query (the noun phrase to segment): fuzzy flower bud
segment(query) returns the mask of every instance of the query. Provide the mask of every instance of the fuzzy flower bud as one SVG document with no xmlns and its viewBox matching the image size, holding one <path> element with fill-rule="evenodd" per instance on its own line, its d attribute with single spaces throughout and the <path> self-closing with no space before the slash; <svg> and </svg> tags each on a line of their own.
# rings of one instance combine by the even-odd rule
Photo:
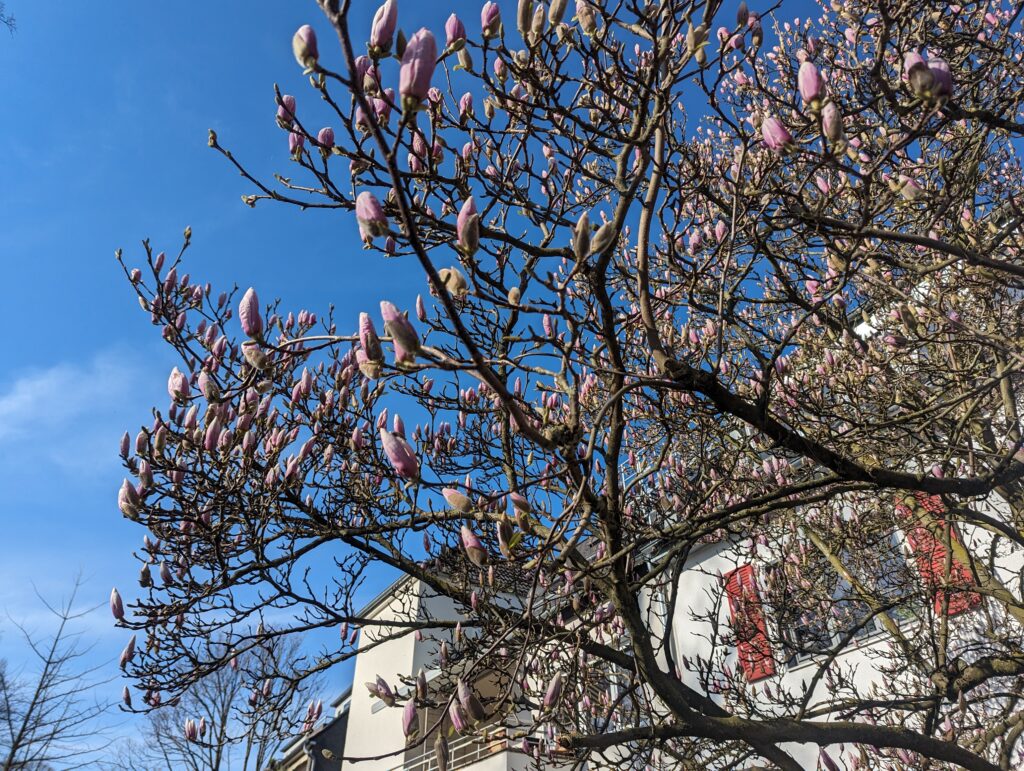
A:
<svg viewBox="0 0 1024 771">
<path fill-rule="evenodd" d="M 380 427 L 379 432 L 383 451 L 397 474 L 404 479 L 416 479 L 419 474 L 419 464 L 412 446 L 402 437 L 388 430 L 384 427 Z"/>
<path fill-rule="evenodd" d="M 387 301 L 381 301 L 380 306 L 385 332 L 391 336 L 396 350 L 396 358 L 400 361 L 409 359 L 419 350 L 420 344 L 419 337 L 406 315 L 398 311 L 397 307 Z"/>
<path fill-rule="evenodd" d="M 389 228 L 388 219 L 379 200 L 370 191 L 363 191 L 356 197 L 355 212 L 361 235 L 365 243 L 370 243 L 374 237 L 386 235 Z"/>
<path fill-rule="evenodd" d="M 399 92 L 402 98 L 402 107 L 405 112 L 411 112 L 418 108 L 420 103 L 427 96 L 436 65 L 437 55 L 436 41 L 432 33 L 425 28 L 421 28 L 409 40 L 402 59 L 399 82 Z"/>
<path fill-rule="evenodd" d="M 468 557 L 472 563 L 478 567 L 484 567 L 488 562 L 488 555 L 479 538 L 467 525 L 462 525 L 460 532 L 461 540 Z"/>
<path fill-rule="evenodd" d="M 397 25 L 398 10 L 396 0 L 388 0 L 377 9 L 372 22 L 369 46 L 371 55 L 378 58 L 388 53 L 392 46 L 392 41 Z"/>
<path fill-rule="evenodd" d="M 500 36 L 502 27 L 500 9 L 496 2 L 489 2 L 484 4 L 481 10 L 481 27 L 484 39 Z"/>
<path fill-rule="evenodd" d="M 263 331 L 263 323 L 258 296 L 254 288 L 250 287 L 245 293 L 239 305 L 238 313 L 243 332 L 251 338 L 260 338 Z"/>
<path fill-rule="evenodd" d="M 305 69 L 311 69 L 316 66 L 318 59 L 318 51 L 317 38 L 315 32 L 309 24 L 301 26 L 295 33 L 292 42 L 294 56 L 301 67 Z"/>
</svg>

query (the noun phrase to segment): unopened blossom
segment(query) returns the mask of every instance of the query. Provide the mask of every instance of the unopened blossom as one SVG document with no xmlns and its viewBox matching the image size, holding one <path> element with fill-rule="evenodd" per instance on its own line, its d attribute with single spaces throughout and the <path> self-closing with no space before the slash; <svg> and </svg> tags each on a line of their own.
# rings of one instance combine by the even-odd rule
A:
<svg viewBox="0 0 1024 771">
<path fill-rule="evenodd" d="M 514 542 L 514 535 L 511 521 L 503 514 L 496 525 L 496 531 L 499 548 L 503 556 L 507 559 L 511 558 L 512 547 Z"/>
<path fill-rule="evenodd" d="M 419 337 L 407 316 L 399 311 L 395 305 L 387 301 L 381 301 L 380 306 L 385 332 L 391 337 L 396 349 L 396 358 L 400 361 L 409 359 L 418 352 L 420 345 Z"/>
<path fill-rule="evenodd" d="M 324 127 L 317 133 L 317 144 L 321 146 L 322 149 L 329 150 L 334 146 L 335 140 L 335 134 L 333 128 L 329 127 Z"/>
<path fill-rule="evenodd" d="M 122 692 L 122 702 L 126 708 L 131 709 L 132 705 L 131 690 L 130 692 L 129 686 L 125 685 Z"/>
<path fill-rule="evenodd" d="M 483 36 L 486 39 L 501 35 L 502 22 L 501 21 L 500 9 L 497 3 L 488 1 L 481 7 L 481 28 Z"/>
<path fill-rule="evenodd" d="M 280 97 L 280 101 L 277 112 L 277 118 L 280 123 L 287 127 L 291 127 L 294 121 L 296 113 L 296 100 L 294 96 L 285 94 Z"/>
<path fill-rule="evenodd" d="M 469 196 L 465 201 L 460 209 L 457 219 L 456 226 L 457 243 L 460 251 L 468 257 L 474 255 L 479 246 L 479 217 L 473 196 Z"/>
<path fill-rule="evenodd" d="M 798 89 L 805 104 L 814 111 L 818 108 L 825 95 L 825 82 L 817 68 L 810 60 L 806 60 L 800 66 L 798 73 Z"/>
<path fill-rule="evenodd" d="M 457 268 L 453 266 L 439 270 L 438 275 L 448 292 L 457 300 L 463 300 L 468 293 L 468 283 L 463 273 Z"/>
<path fill-rule="evenodd" d="M 479 699 L 475 694 L 470 686 L 460 677 L 457 682 L 457 694 L 459 702 L 462 706 L 469 718 L 475 723 L 479 723 L 487 718 L 487 713 Z"/>
<path fill-rule="evenodd" d="M 415 699 L 410 697 L 403 710 L 402 724 L 403 734 L 407 739 L 415 736 L 418 732 L 418 719 Z"/>
<path fill-rule="evenodd" d="M 845 143 L 845 135 L 842 112 L 834 102 L 828 102 L 824 107 L 821 114 L 822 126 L 822 132 L 832 145 L 840 145 Z"/>
<path fill-rule="evenodd" d="M 470 92 L 465 92 L 459 100 L 459 109 L 460 121 L 465 122 L 468 118 L 474 114 L 473 97 Z"/>
<path fill-rule="evenodd" d="M 142 504 L 142 501 L 135 487 L 126 478 L 118 492 L 118 503 L 119 509 L 125 517 L 133 520 L 138 518 L 139 514 L 139 509 Z"/>
<path fill-rule="evenodd" d="M 467 525 L 463 525 L 460 530 L 460 535 L 463 547 L 468 557 L 472 563 L 478 567 L 482 567 L 486 565 L 488 561 L 488 555 L 479 538 Z"/>
<path fill-rule="evenodd" d="M 318 60 L 318 47 L 316 34 L 311 26 L 307 24 L 300 27 L 295 33 L 292 41 L 293 53 L 300 66 L 306 69 L 314 68 Z"/>
<path fill-rule="evenodd" d="M 609 221 L 601 226 L 593 235 L 590 241 L 589 255 L 599 255 L 604 253 L 617 239 L 617 230 L 614 221 Z"/>
<path fill-rule="evenodd" d="M 368 243 L 376 236 L 382 236 L 387 234 L 389 227 L 388 219 L 380 202 L 371 191 L 363 191 L 357 196 L 355 204 L 355 212 L 360 231 L 364 241 Z"/>
<path fill-rule="evenodd" d="M 551 0 L 548 10 L 548 23 L 553 27 L 561 24 L 568 4 L 568 0 Z"/>
<path fill-rule="evenodd" d="M 250 287 L 243 296 L 239 304 L 238 313 L 239 321 L 245 334 L 251 338 L 260 338 L 263 331 L 263 323 L 258 296 L 254 288 Z"/>
<path fill-rule="evenodd" d="M 562 675 L 559 671 L 552 679 L 548 686 L 543 699 L 543 709 L 550 710 L 554 708 L 560 699 L 562 692 Z"/>
<path fill-rule="evenodd" d="M 291 155 L 298 156 L 301 152 L 305 143 L 305 136 L 301 133 L 293 131 L 294 132 L 289 132 L 288 142 L 289 140 L 289 151 Z"/>
<path fill-rule="evenodd" d="M 515 492 L 509 493 L 509 498 L 515 510 L 528 514 L 533 512 L 533 507 L 525 497 L 519 493 Z"/>
<path fill-rule="evenodd" d="M 383 451 L 397 474 L 404 479 L 416 479 L 419 474 L 419 464 L 412 446 L 402 437 L 390 431 L 384 427 L 380 427 L 379 432 Z"/>
<path fill-rule="evenodd" d="M 449 707 L 449 718 L 455 731 L 461 734 L 466 732 L 469 728 L 468 718 L 465 713 L 464 709 L 459 701 L 453 700 Z"/>
<path fill-rule="evenodd" d="M 167 387 L 168 392 L 172 400 L 178 403 L 182 403 L 188 399 L 190 394 L 190 388 L 188 378 L 175 366 L 170 374 Z"/>
<path fill-rule="evenodd" d="M 928 66 L 933 76 L 932 96 L 935 98 L 943 98 L 951 96 L 953 91 L 953 83 L 951 70 L 947 62 L 939 57 L 931 57 L 928 62 Z"/>
<path fill-rule="evenodd" d="M 904 55 L 903 68 L 903 75 L 912 93 L 927 100 L 942 100 L 952 95 L 953 85 L 952 74 L 948 65 L 944 60 L 938 57 L 934 57 L 926 61 L 922 55 L 914 50 Z"/>
<path fill-rule="evenodd" d="M 110 597 L 109 603 L 111 612 L 116 621 L 120 621 L 124 619 L 125 613 L 122 599 L 117 589 L 113 587 Z"/>
<path fill-rule="evenodd" d="M 596 12 L 592 4 L 587 0 L 576 0 L 576 17 L 582 31 L 588 36 L 592 36 L 596 33 L 598 26 Z"/>
<path fill-rule="evenodd" d="M 457 511 L 462 513 L 466 513 L 472 510 L 473 506 L 471 499 L 467 496 L 457 490 L 450 488 L 442 488 L 442 495 L 450 506 Z"/>
<path fill-rule="evenodd" d="M 761 133 L 764 144 L 771 150 L 778 153 L 790 149 L 793 145 L 793 139 L 792 135 L 786 127 L 779 119 L 774 116 L 768 116 L 763 121 L 761 125 Z"/>
<path fill-rule="evenodd" d="M 411 112 L 417 109 L 422 101 L 428 94 L 437 59 L 437 50 L 435 38 L 431 32 L 425 28 L 421 28 L 409 40 L 402 58 L 399 82 L 399 92 L 402 98 L 402 107 L 404 112 Z"/>
<path fill-rule="evenodd" d="M 242 344 L 241 349 L 246 362 L 255 369 L 260 371 L 265 370 L 270 366 L 270 360 L 266 353 L 260 348 L 259 344 L 254 341 L 247 341 Z"/>
<path fill-rule="evenodd" d="M 133 634 L 120 655 L 119 664 L 122 669 L 126 667 L 134 659 L 136 648 L 136 636 Z"/>
<path fill-rule="evenodd" d="M 434 755 L 437 765 L 438 771 L 448 771 L 450 760 L 449 744 L 442 731 L 438 731 L 434 743 Z"/>
<path fill-rule="evenodd" d="M 577 260 L 583 260 L 590 254 L 591 240 L 591 227 L 588 213 L 585 210 L 580 216 L 574 228 L 573 233 L 572 245 L 574 254 Z"/>
<path fill-rule="evenodd" d="M 387 54 L 392 46 L 392 41 L 397 25 L 398 9 L 396 0 L 387 0 L 384 4 L 379 7 L 373 18 L 369 42 L 369 47 L 371 55 L 377 58 Z"/>
<path fill-rule="evenodd" d="M 445 24 L 446 42 L 446 47 L 453 51 L 461 49 L 465 45 L 466 39 L 466 31 L 464 25 L 454 12 L 448 18 Z"/>
</svg>

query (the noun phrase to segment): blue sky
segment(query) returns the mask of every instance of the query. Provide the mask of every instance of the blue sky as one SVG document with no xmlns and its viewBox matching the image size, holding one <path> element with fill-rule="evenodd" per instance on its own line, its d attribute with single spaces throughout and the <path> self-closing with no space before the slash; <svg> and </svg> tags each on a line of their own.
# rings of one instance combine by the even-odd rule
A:
<svg viewBox="0 0 1024 771">
<path fill-rule="evenodd" d="M 131 265 L 141 260 L 140 240 L 149 237 L 157 249 L 176 250 L 186 224 L 194 230 L 187 268 L 195 279 L 222 287 L 255 285 L 263 298 L 282 297 L 284 308 L 322 311 L 330 301 L 352 318 L 383 294 L 406 303 L 421 289 L 401 262 L 367 259 L 351 216 L 264 205 L 250 210 L 239 198 L 251 189 L 207 143 L 207 128 L 215 128 L 222 143 L 260 174 L 289 170 L 286 137 L 275 125 L 274 82 L 315 115 L 322 107 L 291 56 L 292 31 L 307 21 L 319 29 L 324 60 L 340 68 L 340 56 L 314 2 L 64 3 L 12 0 L 6 4 L 19 23 L 14 36 L 0 31 L 0 59 L 6 118 L 0 126 L 0 251 L 4 284 L 0 313 L 8 331 L 0 369 L 0 653 L 17 665 L 21 656 L 7 614 L 41 630 L 47 628 L 31 588 L 55 599 L 66 593 L 77 571 L 86 577 L 82 603 L 104 603 L 112 584 L 133 595 L 138 566 L 129 554 L 141 541 L 143 529 L 122 519 L 115 505 L 122 474 L 116 449 L 120 433 L 148 422 L 149 406 L 166 403 L 166 374 L 175 363 L 138 307 L 112 255 L 122 246 Z M 477 6 L 402 2 L 401 24 L 409 32 L 426 23 L 440 36 L 448 12 Z M 99 657 L 114 662 L 124 640 L 104 609 L 90 617 Z M 378 2 L 355 1 L 354 29 L 366 29 Z"/>
</svg>

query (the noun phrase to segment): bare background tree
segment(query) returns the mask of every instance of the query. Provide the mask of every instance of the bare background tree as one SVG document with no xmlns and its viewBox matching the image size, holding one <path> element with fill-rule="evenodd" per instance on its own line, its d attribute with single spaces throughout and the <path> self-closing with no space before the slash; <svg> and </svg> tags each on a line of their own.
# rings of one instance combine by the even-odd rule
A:
<svg viewBox="0 0 1024 771">
<path fill-rule="evenodd" d="M 305 724 L 311 698 L 321 684 L 319 678 L 308 678 L 292 685 L 284 681 L 266 681 L 259 674 L 266 671 L 283 672 L 298 656 L 299 640 L 292 638 L 273 638 L 264 648 L 237 657 L 231 666 L 217 670 L 198 682 L 173 704 L 150 713 L 146 718 L 140 739 L 128 741 L 118 749 L 118 756 L 105 764 L 108 768 L 125 770 L 169 768 L 196 771 L 216 771 L 224 768 L 263 769 L 283 745 L 311 726 Z M 196 726 L 194 735 L 186 726 L 189 720 Z"/>
<path fill-rule="evenodd" d="M 7 27 L 9 31 L 13 33 L 16 29 L 16 22 L 15 17 L 7 12 L 5 3 L 0 2 L 0 24 Z"/>
<path fill-rule="evenodd" d="M 82 609 L 75 606 L 81 583 L 78 579 L 68 597 L 58 604 L 52 604 L 37 595 L 41 604 L 52 615 L 54 630 L 40 633 L 14 621 L 10 622 L 19 632 L 29 655 L 24 670 L 11 672 L 4 661 L 0 661 L 0 769 L 7 771 L 41 771 L 48 769 L 85 767 L 96 761 L 98 755 L 108 745 L 100 719 L 112 706 L 100 700 L 104 681 L 100 675 L 102 667 L 86 664 L 92 646 L 82 644 L 84 632 L 77 628 L 97 607 Z"/>
</svg>

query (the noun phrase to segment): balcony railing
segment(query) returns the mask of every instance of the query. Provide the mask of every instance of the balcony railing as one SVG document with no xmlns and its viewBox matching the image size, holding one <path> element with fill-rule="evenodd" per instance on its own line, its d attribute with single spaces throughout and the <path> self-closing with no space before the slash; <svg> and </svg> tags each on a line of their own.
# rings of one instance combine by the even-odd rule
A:
<svg viewBox="0 0 1024 771">
<path fill-rule="evenodd" d="M 510 740 L 503 736 L 494 737 L 486 740 L 477 736 L 463 736 L 449 742 L 449 760 L 448 771 L 455 771 L 497 754 L 510 751 Z M 440 771 L 432 743 L 425 746 L 425 753 L 394 767 L 388 771 Z"/>
</svg>

